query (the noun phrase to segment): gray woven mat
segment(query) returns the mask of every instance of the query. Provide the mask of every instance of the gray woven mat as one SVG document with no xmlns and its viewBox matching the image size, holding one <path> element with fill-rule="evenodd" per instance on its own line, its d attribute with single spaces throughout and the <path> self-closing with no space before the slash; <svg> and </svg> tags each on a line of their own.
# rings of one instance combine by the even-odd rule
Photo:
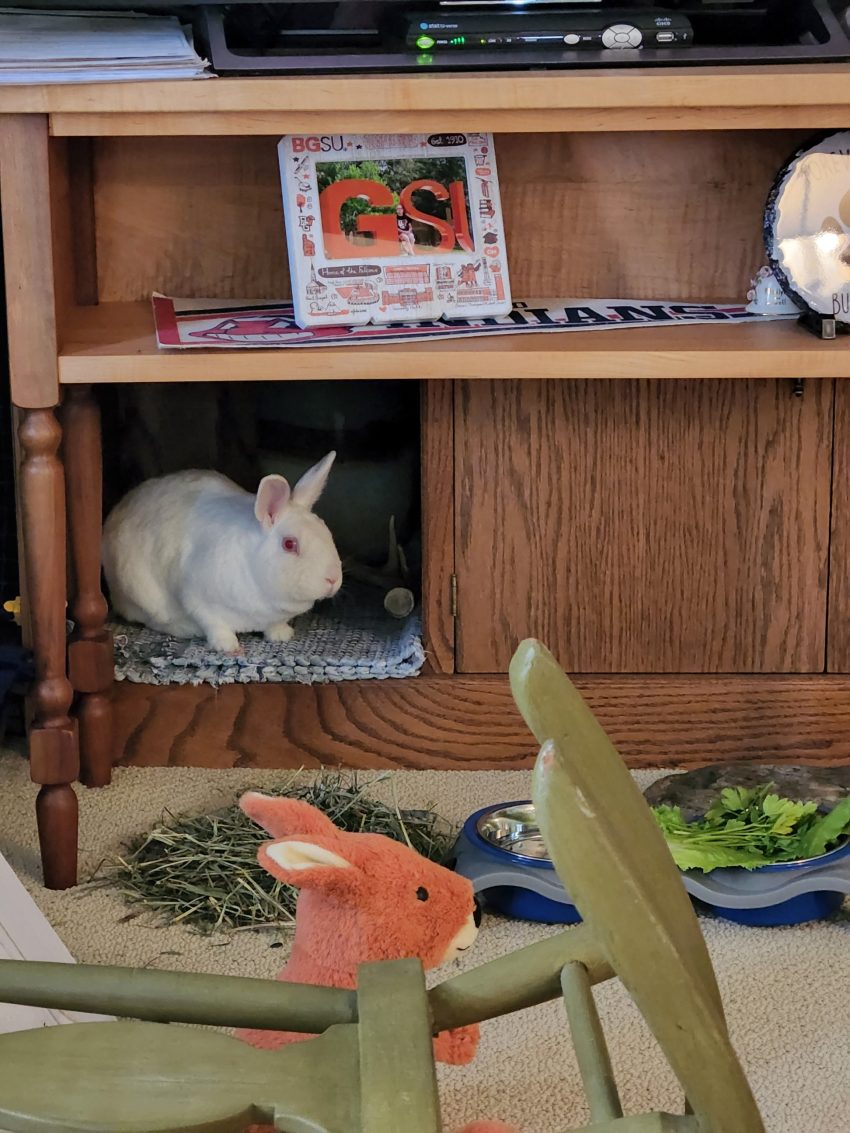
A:
<svg viewBox="0 0 850 1133">
<path fill-rule="evenodd" d="M 162 685 L 287 682 L 306 684 L 416 676 L 425 660 L 421 637 L 421 623 L 418 609 L 405 620 L 394 619 L 383 609 L 381 592 L 371 588 L 346 589 L 334 602 L 323 603 L 294 621 L 295 637 L 286 644 L 269 643 L 259 634 L 240 634 L 243 656 L 229 656 L 210 650 L 202 640 L 180 640 L 140 626 L 114 621 L 109 626 L 114 636 L 115 678 L 136 683 Z"/>
</svg>

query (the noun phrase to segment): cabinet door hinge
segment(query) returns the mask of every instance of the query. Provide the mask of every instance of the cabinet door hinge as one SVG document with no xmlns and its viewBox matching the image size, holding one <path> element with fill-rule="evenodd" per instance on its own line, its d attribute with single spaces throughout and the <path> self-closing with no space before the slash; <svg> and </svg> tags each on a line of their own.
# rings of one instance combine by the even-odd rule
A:
<svg viewBox="0 0 850 1133">
<path fill-rule="evenodd" d="M 452 574 L 450 580 L 450 602 L 451 616 L 455 618 L 458 616 L 457 578 L 456 574 Z"/>
</svg>

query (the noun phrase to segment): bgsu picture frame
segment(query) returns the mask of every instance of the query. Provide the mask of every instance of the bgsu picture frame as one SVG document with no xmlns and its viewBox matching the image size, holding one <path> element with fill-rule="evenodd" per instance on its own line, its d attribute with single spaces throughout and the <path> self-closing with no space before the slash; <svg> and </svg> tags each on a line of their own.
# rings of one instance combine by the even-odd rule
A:
<svg viewBox="0 0 850 1133">
<path fill-rule="evenodd" d="M 322 137 L 284 136 L 278 147 L 295 317 L 301 327 L 421 321 L 503 315 L 512 310 L 503 223 L 492 135 L 472 132 L 423 135 L 327 135 Z"/>
</svg>

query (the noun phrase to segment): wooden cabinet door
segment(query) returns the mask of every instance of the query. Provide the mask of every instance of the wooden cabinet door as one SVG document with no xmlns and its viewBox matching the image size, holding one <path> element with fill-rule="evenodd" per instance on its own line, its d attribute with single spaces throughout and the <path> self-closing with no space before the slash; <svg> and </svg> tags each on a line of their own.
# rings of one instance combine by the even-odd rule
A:
<svg viewBox="0 0 850 1133">
<path fill-rule="evenodd" d="M 828 627 L 827 672 L 850 674 L 850 381 L 843 379 L 835 383 L 833 480 L 831 525 Z"/>
<path fill-rule="evenodd" d="M 517 642 L 528 634 L 542 638 L 571 672 L 816 672 L 824 670 L 833 400 L 833 382 L 809 381 L 802 397 L 794 397 L 790 383 L 777 381 L 489 381 L 457 383 L 455 456 L 458 671 L 471 673 L 504 672 Z"/>
</svg>

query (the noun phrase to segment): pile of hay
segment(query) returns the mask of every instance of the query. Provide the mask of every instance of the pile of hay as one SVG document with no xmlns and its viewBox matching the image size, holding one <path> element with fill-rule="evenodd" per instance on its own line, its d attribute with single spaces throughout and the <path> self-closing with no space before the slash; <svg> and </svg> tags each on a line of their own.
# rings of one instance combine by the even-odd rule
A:
<svg viewBox="0 0 850 1133">
<path fill-rule="evenodd" d="M 128 903 L 148 910 L 161 923 L 186 925 L 199 932 L 293 927 L 296 890 L 273 879 L 257 862 L 257 848 L 269 836 L 234 805 L 213 814 L 194 816 L 166 816 L 154 829 L 131 842 L 122 852 L 100 866 L 90 884 L 118 889 Z M 344 831 L 378 833 L 405 843 L 431 860 L 446 863 L 454 842 L 454 829 L 431 810 L 403 810 L 370 797 L 368 790 L 387 775 L 361 784 L 356 777 L 327 772 L 305 781 L 299 772 L 276 788 L 262 787 L 263 793 L 298 798 L 318 807 Z"/>
</svg>

